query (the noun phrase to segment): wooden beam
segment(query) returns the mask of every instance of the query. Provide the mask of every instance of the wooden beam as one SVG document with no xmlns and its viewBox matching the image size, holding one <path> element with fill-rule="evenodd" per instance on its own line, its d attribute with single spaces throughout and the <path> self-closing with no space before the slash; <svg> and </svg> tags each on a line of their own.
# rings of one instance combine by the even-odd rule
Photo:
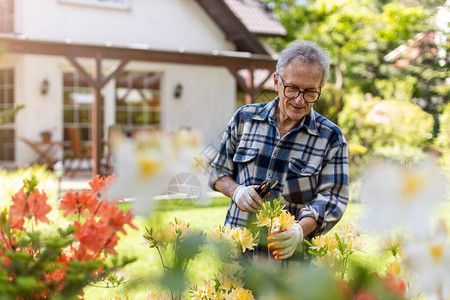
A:
<svg viewBox="0 0 450 300">
<path fill-rule="evenodd" d="M 93 79 L 88 73 L 78 62 L 74 56 L 67 56 L 66 58 L 69 60 L 72 65 L 78 72 L 88 83 L 91 87 L 93 87 L 97 84 L 96 83 Z"/>
<path fill-rule="evenodd" d="M 263 85 L 272 75 L 275 70 L 275 66 L 266 69 L 269 73 L 259 84 L 255 86 L 255 82 L 254 73 L 255 69 L 251 67 L 249 69 L 245 69 L 248 71 L 248 75 L 245 80 L 242 77 L 239 73 L 237 69 L 229 67 L 229 71 L 233 74 L 240 88 L 244 91 L 245 95 L 245 104 L 249 104 L 254 102 L 256 95 L 262 91 Z"/>
<path fill-rule="evenodd" d="M 78 44 L 71 44 L 56 42 L 24 40 L 13 38 L 0 37 L 0 44 L 6 53 L 49 55 L 71 57 L 80 57 L 95 58 L 98 53 L 104 59 L 117 59 L 133 61 L 145 61 L 169 63 L 201 65 L 231 67 L 237 69 L 249 68 L 252 64 L 255 68 L 265 69 L 274 67 L 276 60 L 269 55 L 263 54 L 252 54 L 247 52 L 227 51 L 213 51 L 210 53 L 199 53 L 155 50 L 149 49 L 139 49 L 124 47 L 109 47 L 96 45 Z"/>
</svg>

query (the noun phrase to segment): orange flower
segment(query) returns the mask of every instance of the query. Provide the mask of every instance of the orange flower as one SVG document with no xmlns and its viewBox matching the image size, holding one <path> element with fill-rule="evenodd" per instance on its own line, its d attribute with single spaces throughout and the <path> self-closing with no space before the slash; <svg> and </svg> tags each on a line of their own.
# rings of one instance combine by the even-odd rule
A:
<svg viewBox="0 0 450 300">
<path fill-rule="evenodd" d="M 126 232 L 123 227 L 126 223 L 132 228 L 136 230 L 139 229 L 131 222 L 134 217 L 134 213 L 130 209 L 124 216 L 124 212 L 117 206 L 117 202 L 109 201 L 102 201 L 99 211 L 100 216 L 104 219 L 108 226 L 109 226 L 115 231 L 119 231 L 126 235 Z"/>
<path fill-rule="evenodd" d="M 16 194 L 12 196 L 13 203 L 10 207 L 9 216 L 12 229 L 25 230 L 23 227 L 25 217 L 26 218 L 30 218 L 34 216 L 36 224 L 39 221 L 47 223 L 51 223 L 46 216 L 51 210 L 51 206 L 46 203 L 47 199 L 47 196 L 45 192 L 40 193 L 39 191 L 35 190 L 31 195 L 27 196 L 23 187 Z"/>
<path fill-rule="evenodd" d="M 93 179 L 93 180 L 89 182 L 90 187 L 91 185 L 92 191 L 92 192 L 96 194 L 98 193 L 102 193 L 108 185 L 110 185 L 115 179 L 115 174 L 105 177 L 101 177 L 101 176 L 97 174 Z"/>
<path fill-rule="evenodd" d="M 47 199 L 48 199 L 46 194 L 45 192 L 41 193 L 40 194 L 37 190 L 28 197 L 27 203 L 28 203 L 29 214 L 34 216 L 36 224 L 39 221 L 47 223 L 50 223 L 49 219 L 45 216 L 52 210 L 51 206 L 46 203 Z"/>
<path fill-rule="evenodd" d="M 75 215 L 78 214 L 85 215 L 87 209 L 93 214 L 97 208 L 99 202 L 97 197 L 93 193 L 83 190 L 81 194 L 77 192 L 75 193 L 71 190 L 65 194 L 63 198 L 60 203 L 60 209 L 65 211 L 64 215 L 65 217 L 71 213 Z"/>
<path fill-rule="evenodd" d="M 27 198 L 25 191 L 23 186 L 17 193 L 12 196 L 12 200 L 13 204 L 10 206 L 9 211 L 9 216 L 10 222 L 12 229 L 22 230 L 26 230 L 23 227 L 24 222 L 24 218 L 26 214 Z"/>
<path fill-rule="evenodd" d="M 74 233 L 75 238 L 80 242 L 80 251 L 85 248 L 91 250 L 95 252 L 100 252 L 103 248 L 106 242 L 111 236 L 113 232 L 103 221 L 96 222 L 93 218 L 88 218 L 83 225 L 79 222 L 75 222 L 76 229 Z"/>
<path fill-rule="evenodd" d="M 405 298 L 406 294 L 407 283 L 401 278 L 396 276 L 393 274 L 389 272 L 384 279 L 383 284 L 386 290 L 394 294 L 398 297 L 402 299 Z"/>
<path fill-rule="evenodd" d="M 115 233 L 106 243 L 105 247 L 104 248 L 105 256 L 108 254 L 115 255 L 115 256 L 119 254 L 113 249 L 117 245 L 119 238 Z"/>
</svg>

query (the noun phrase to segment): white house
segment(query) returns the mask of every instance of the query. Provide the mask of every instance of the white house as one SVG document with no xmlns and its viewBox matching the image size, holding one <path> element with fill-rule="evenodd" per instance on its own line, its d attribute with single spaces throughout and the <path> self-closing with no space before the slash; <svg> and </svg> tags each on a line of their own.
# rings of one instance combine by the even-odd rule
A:
<svg viewBox="0 0 450 300">
<path fill-rule="evenodd" d="M 9 0 L 0 0 L 0 87 L 0 111 L 22 104 L 26 107 L 19 111 L 12 122 L 0 126 L 0 166 L 16 166 L 30 164 L 38 158 L 38 154 L 23 139 L 36 142 L 41 139 L 40 132 L 50 129 L 53 141 L 63 141 L 66 147 L 70 144 L 66 128 L 75 126 L 80 128 L 82 142 L 93 142 L 94 161 L 100 161 L 102 154 L 100 140 L 104 140 L 111 125 L 119 125 L 127 131 L 144 126 L 154 126 L 167 131 L 174 131 L 186 127 L 203 131 L 205 142 L 217 139 L 235 110 L 237 84 L 251 97 L 261 88 L 258 84 L 245 79 L 242 74 L 251 75 L 257 69 L 266 69 L 268 77 L 274 70 L 275 58 L 265 43 L 266 37 L 286 35 L 285 29 L 258 0 Z M 98 165 L 94 164 L 94 171 L 98 171 Z"/>
</svg>

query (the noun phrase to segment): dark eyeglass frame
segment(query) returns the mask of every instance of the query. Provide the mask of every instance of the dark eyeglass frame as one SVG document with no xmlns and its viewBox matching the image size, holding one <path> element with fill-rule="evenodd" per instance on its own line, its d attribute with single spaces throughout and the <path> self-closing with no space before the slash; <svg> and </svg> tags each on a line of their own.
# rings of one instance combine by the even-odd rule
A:
<svg viewBox="0 0 450 300">
<path fill-rule="evenodd" d="M 278 77 L 282 80 L 281 81 L 284 87 L 283 93 L 286 98 L 290 99 L 294 99 L 298 97 L 303 93 L 303 100 L 306 102 L 310 103 L 314 103 L 320 98 L 321 92 L 314 90 L 310 90 L 308 89 L 302 90 L 297 87 L 293 85 L 286 85 L 282 77 L 278 73 Z M 288 97 L 286 94 L 286 88 L 289 88 L 287 87 L 297 89 L 298 91 L 297 95 L 294 97 Z M 306 92 L 316 93 L 318 94 L 317 98 L 313 101 L 310 101 L 306 100 L 305 95 Z"/>
</svg>

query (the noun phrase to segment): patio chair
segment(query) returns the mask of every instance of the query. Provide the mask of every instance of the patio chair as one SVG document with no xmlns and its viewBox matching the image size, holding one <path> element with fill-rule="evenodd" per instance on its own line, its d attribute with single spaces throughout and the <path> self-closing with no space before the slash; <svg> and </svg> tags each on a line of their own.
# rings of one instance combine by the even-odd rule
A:
<svg viewBox="0 0 450 300">
<path fill-rule="evenodd" d="M 81 132 L 79 127 L 68 127 L 67 132 L 70 142 L 70 153 L 68 157 L 70 161 L 70 170 L 67 175 L 70 177 L 74 177 L 76 173 L 80 170 L 83 162 L 87 162 L 91 166 L 91 147 L 86 145 L 82 145 L 81 140 Z"/>
</svg>

